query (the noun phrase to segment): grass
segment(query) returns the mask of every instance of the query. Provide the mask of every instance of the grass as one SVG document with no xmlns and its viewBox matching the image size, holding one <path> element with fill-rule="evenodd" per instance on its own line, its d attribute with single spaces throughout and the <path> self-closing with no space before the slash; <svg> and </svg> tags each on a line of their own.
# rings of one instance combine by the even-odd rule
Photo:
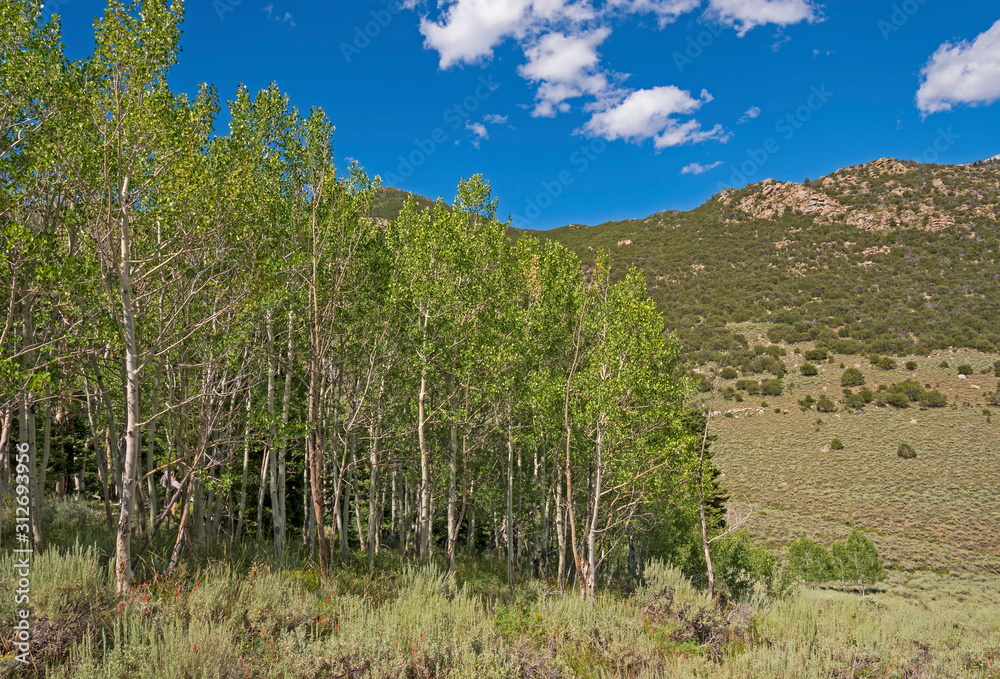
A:
<svg viewBox="0 0 1000 679">
<path fill-rule="evenodd" d="M 1000 579 L 989 576 L 959 581 L 927 573 L 896 573 L 876 594 L 866 597 L 834 590 L 800 589 L 785 597 L 740 603 L 709 602 L 677 569 L 653 563 L 646 571 L 645 584 L 629 595 L 603 594 L 591 605 L 574 594 L 555 595 L 534 584 L 519 588 L 514 598 L 490 594 L 491 578 L 462 581 L 433 568 L 393 567 L 373 597 L 370 582 L 335 576 L 329 583 L 305 582 L 300 571 L 258 563 L 248 574 L 220 561 L 141 585 L 126 598 L 111 596 L 111 575 L 94 548 L 77 548 L 61 553 L 51 549 L 32 576 L 38 584 L 36 620 L 51 636 L 27 674 L 62 678 L 203 677 L 215 679 L 335 677 L 786 677 L 1000 677 L 996 664 L 1000 653 Z M 0 677 L 23 676 L 24 670 L 8 656 L 0 657 Z M 463 564 L 469 574 L 493 573 L 489 563 L 474 567 Z M 11 572 L 5 556 L 0 579 Z M 5 626 L 10 611 L 0 610 Z M 63 636 L 52 633 L 61 624 Z"/>
<path fill-rule="evenodd" d="M 1000 447 L 1000 424 L 984 413 L 984 394 L 997 388 L 991 368 L 996 357 L 966 350 L 910 358 L 918 364 L 917 370 L 880 371 L 858 356 L 833 356 L 833 362 L 820 364 L 820 374 L 810 378 L 797 374 L 796 365 L 804 359 L 790 350 L 785 359 L 788 369 L 783 397 L 769 397 L 770 405 L 788 411 L 778 415 L 772 410 L 749 407 L 751 396 L 743 403 L 717 401 L 716 408 L 735 416 L 714 419 L 716 461 L 735 502 L 751 501 L 758 510 L 749 527 L 752 533 L 774 544 L 785 544 L 804 534 L 826 542 L 845 536 L 853 525 L 868 530 L 883 556 L 892 566 L 906 570 L 927 569 L 966 573 L 986 571 L 1000 574 L 1000 545 L 994 537 L 1000 533 L 1000 497 L 995 492 L 996 469 Z M 872 390 L 911 377 L 948 395 L 949 407 L 929 409 L 866 406 L 860 413 L 839 407 L 836 413 L 817 413 L 814 408 L 803 412 L 797 403 L 808 394 L 815 398 L 825 394 L 841 401 L 840 365 L 861 367 Z M 897 456 L 898 445 L 904 441 L 913 445 L 918 457 L 908 461 Z M 977 374 L 966 380 L 958 379 L 956 366 L 964 362 L 975 366 Z M 844 442 L 844 450 L 821 451 L 835 437 Z M 946 369 L 938 367 L 945 360 L 953 367 Z M 978 373 L 989 366 L 989 375 Z"/>
</svg>

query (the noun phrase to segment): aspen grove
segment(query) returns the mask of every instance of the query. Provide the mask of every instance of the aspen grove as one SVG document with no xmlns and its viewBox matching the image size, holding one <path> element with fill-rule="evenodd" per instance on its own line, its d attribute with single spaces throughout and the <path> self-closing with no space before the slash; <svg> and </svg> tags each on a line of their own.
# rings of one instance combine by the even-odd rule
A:
<svg viewBox="0 0 1000 679">
<path fill-rule="evenodd" d="M 721 532 L 723 496 L 702 446 L 706 420 L 691 404 L 692 388 L 677 365 L 679 346 L 665 328 L 640 270 L 617 271 L 603 252 L 588 268 L 555 241 L 510 233 L 487 181 L 478 175 L 460 181 L 454 201 L 421 209 L 411 197 L 394 220 L 371 217 L 381 180 L 333 161 L 333 122 L 318 108 L 303 114 L 275 84 L 254 95 L 242 86 L 224 105 L 210 84 L 191 96 L 170 91 L 166 76 L 178 58 L 184 2 L 111 0 L 95 25 L 95 50 L 80 61 L 64 57 L 58 17 L 45 21 L 37 0 L 8 0 L 0 11 L 2 98 L 0 102 L 0 310 L 0 483 L 11 488 L 15 445 L 28 443 L 34 544 L 45 545 L 45 526 L 38 520 L 43 494 L 95 501 L 117 537 L 113 559 L 117 589 L 128 591 L 139 568 L 176 569 L 182 554 L 252 541 L 277 557 L 293 549 L 310 554 L 322 578 L 356 555 L 376 572 L 384 550 L 454 571 L 457 555 L 505 558 L 509 583 L 536 577 L 590 597 L 614 580 L 638 576 L 653 557 L 700 564 L 703 538 L 699 488 L 703 488 L 710 532 Z M 216 123 L 226 105 L 228 131 Z"/>
</svg>

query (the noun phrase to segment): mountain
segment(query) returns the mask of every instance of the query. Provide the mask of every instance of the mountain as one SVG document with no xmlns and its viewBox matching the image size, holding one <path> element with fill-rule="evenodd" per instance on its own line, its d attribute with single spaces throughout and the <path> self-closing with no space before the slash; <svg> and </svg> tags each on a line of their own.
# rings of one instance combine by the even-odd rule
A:
<svg viewBox="0 0 1000 679">
<path fill-rule="evenodd" d="M 891 159 L 883 159 L 843 169 L 804 184 L 767 180 L 739 189 L 725 190 L 694 210 L 667 212 L 585 228 L 574 225 L 534 234 L 559 241 L 591 265 L 599 247 L 609 250 L 618 273 L 633 264 L 642 268 L 669 329 L 675 331 L 689 350 L 719 351 L 733 344 L 733 323 L 766 323 L 772 341 L 809 341 L 841 353 L 921 354 L 955 345 L 995 352 L 1000 344 L 1000 269 L 998 216 L 1000 212 L 1000 163 L 984 162 L 969 166 L 930 165 Z"/>
<path fill-rule="evenodd" d="M 398 216 L 402 209 L 406 196 L 413 196 L 416 200 L 419 208 L 424 209 L 435 205 L 434 200 L 415 194 L 391 187 L 381 187 L 374 203 L 371 214 L 372 218 L 391 220 Z"/>
<path fill-rule="evenodd" d="M 972 167 L 996 166 L 1000 166 L 1000 155 L 985 159 L 967 164 Z"/>
</svg>

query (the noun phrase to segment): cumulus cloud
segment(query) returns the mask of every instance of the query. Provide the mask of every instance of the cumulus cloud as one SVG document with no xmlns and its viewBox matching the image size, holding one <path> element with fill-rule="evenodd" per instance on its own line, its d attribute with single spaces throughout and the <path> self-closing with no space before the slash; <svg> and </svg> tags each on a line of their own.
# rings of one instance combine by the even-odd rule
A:
<svg viewBox="0 0 1000 679">
<path fill-rule="evenodd" d="M 607 27 L 576 34 L 546 33 L 524 51 L 528 62 L 518 67 L 518 74 L 530 82 L 539 83 L 533 117 L 554 117 L 557 112 L 568 112 L 571 106 L 565 101 L 586 94 L 598 96 L 607 90 L 609 85 L 608 77 L 599 70 L 598 46 L 611 34 Z"/>
<path fill-rule="evenodd" d="M 735 29 L 741 36 L 755 27 L 768 24 L 784 27 L 795 23 L 821 21 L 815 0 L 438 0 L 435 4 L 405 0 L 405 5 L 421 12 L 420 27 L 426 49 L 437 51 L 441 69 L 482 62 L 493 57 L 495 49 L 509 39 L 522 49 L 524 59 L 516 73 L 535 88 L 532 116 L 552 118 L 577 106 L 593 115 L 580 131 L 609 139 L 620 139 L 639 143 L 651 137 L 656 148 L 729 138 L 719 124 L 705 130 L 697 119 L 682 120 L 679 116 L 690 115 L 712 99 L 706 95 L 698 99 L 672 85 L 636 90 L 623 86 L 627 77 L 603 64 L 601 50 L 623 15 L 652 14 L 662 27 L 705 6 L 705 16 Z"/>
<path fill-rule="evenodd" d="M 489 134 L 487 128 L 482 123 L 466 121 L 466 129 L 469 130 L 480 139 L 489 139 Z"/>
<path fill-rule="evenodd" d="M 816 6 L 809 0 L 709 0 L 709 8 L 706 13 L 710 17 L 737 30 L 737 34 L 741 37 L 754 28 L 771 23 L 781 27 L 800 23 L 804 21 L 812 23 L 821 20 Z"/>
<path fill-rule="evenodd" d="M 741 124 L 745 123 L 760 116 L 761 112 L 760 108 L 756 106 L 752 106 L 751 108 L 746 111 L 744 115 L 739 118 L 738 123 Z"/>
<path fill-rule="evenodd" d="M 684 175 L 689 174 L 700 175 L 718 167 L 724 164 L 723 161 L 717 161 L 707 165 L 703 165 L 697 162 L 694 162 L 682 168 L 680 174 Z"/>
<path fill-rule="evenodd" d="M 508 120 L 508 115 L 490 114 L 486 114 L 483 119 L 485 123 L 492 124 L 506 124 Z"/>
<path fill-rule="evenodd" d="M 448 6 L 441 21 L 434 21 L 425 17 L 421 19 L 420 29 L 425 39 L 425 47 L 439 52 L 441 68 L 447 68 L 462 63 L 473 63 L 492 56 L 493 48 L 509 37 L 524 38 L 536 25 L 555 18 L 564 10 L 566 16 L 578 16 L 580 21 L 590 16 L 586 8 L 565 8 L 563 0 L 456 0 L 442 4 Z"/>
<path fill-rule="evenodd" d="M 711 94 L 703 90 L 699 98 L 692 97 L 690 93 L 673 86 L 663 86 L 633 92 L 616 105 L 594 114 L 582 129 L 584 133 L 611 141 L 620 139 L 628 142 L 641 143 L 647 139 L 652 138 L 657 149 L 710 140 L 728 141 L 728 136 L 719 124 L 705 131 L 697 120 L 680 121 L 678 116 L 695 112 L 704 104 L 712 100 Z"/>
<path fill-rule="evenodd" d="M 1000 21 L 970 42 L 965 41 L 954 44 L 946 42 L 937 49 L 921 70 L 922 81 L 916 96 L 917 107 L 924 115 L 950 110 L 956 105 L 975 105 L 990 104 L 1000 99 Z"/>
</svg>

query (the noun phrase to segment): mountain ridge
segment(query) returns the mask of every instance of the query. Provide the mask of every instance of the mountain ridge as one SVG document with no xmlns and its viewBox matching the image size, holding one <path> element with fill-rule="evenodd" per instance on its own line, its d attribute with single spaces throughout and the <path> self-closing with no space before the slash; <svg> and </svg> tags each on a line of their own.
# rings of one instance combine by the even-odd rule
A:
<svg viewBox="0 0 1000 679">
<path fill-rule="evenodd" d="M 835 349 L 886 353 L 927 352 L 951 346 L 965 346 L 993 352 L 1000 346 L 1000 333 L 987 321 L 1000 313 L 1000 274 L 997 219 L 1000 214 L 1000 165 L 931 165 L 882 157 L 867 163 L 842 168 L 821 178 L 799 184 L 768 179 L 737 189 L 726 189 L 691 211 L 668 211 L 589 227 L 561 227 L 545 232 L 515 231 L 561 242 L 589 266 L 600 247 L 610 251 L 618 271 L 635 264 L 646 272 L 648 284 L 671 330 L 677 332 L 685 345 L 695 350 L 726 345 L 730 324 L 751 321 L 779 326 L 774 338 L 794 336 L 799 341 L 819 341 Z"/>
</svg>

